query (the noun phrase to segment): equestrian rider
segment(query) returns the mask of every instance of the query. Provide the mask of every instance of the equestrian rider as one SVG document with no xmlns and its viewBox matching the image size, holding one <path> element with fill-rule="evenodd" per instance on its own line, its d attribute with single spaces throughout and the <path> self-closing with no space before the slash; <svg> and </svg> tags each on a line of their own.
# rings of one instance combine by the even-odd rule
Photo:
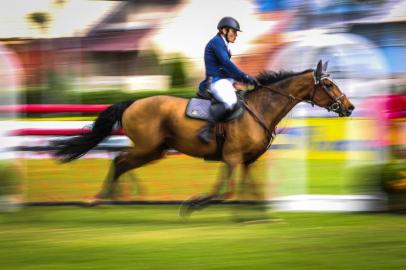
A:
<svg viewBox="0 0 406 270">
<path fill-rule="evenodd" d="M 217 27 L 218 31 L 217 35 L 212 38 L 205 47 L 204 57 L 206 73 L 206 78 L 199 84 L 199 92 L 209 91 L 218 103 L 217 105 L 211 108 L 211 114 L 214 119 L 201 129 L 198 136 L 202 141 L 208 143 L 213 140 L 213 129 L 217 121 L 222 121 L 232 113 L 236 106 L 237 102 L 237 98 L 233 84 L 236 81 L 242 82 L 252 85 L 257 86 L 258 82 L 255 78 L 243 72 L 230 60 L 231 54 L 228 48 L 229 42 L 234 43 L 236 39 L 238 31 L 241 31 L 240 26 L 237 20 L 231 17 L 224 17 L 219 22 Z"/>
</svg>

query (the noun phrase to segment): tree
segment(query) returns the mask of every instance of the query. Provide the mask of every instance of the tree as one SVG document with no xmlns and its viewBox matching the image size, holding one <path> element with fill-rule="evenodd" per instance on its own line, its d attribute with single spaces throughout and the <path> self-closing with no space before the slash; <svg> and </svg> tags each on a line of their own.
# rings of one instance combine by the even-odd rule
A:
<svg viewBox="0 0 406 270">
<path fill-rule="evenodd" d="M 37 26 L 42 32 L 43 33 L 45 33 L 49 25 L 50 20 L 50 16 L 48 13 L 42 12 L 34 12 L 27 15 L 27 16 L 30 22 Z"/>
</svg>

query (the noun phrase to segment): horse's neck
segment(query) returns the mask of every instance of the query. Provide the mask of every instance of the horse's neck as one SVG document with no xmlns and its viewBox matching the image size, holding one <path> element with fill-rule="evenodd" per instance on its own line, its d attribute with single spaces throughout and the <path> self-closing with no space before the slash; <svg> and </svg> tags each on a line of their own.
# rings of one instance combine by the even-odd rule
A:
<svg viewBox="0 0 406 270">
<path fill-rule="evenodd" d="M 255 103 L 255 107 L 270 129 L 273 130 L 283 117 L 285 117 L 300 101 L 287 97 L 291 95 L 302 100 L 314 85 L 314 83 L 312 75 L 307 73 L 302 75 L 270 85 L 269 87 L 283 94 L 276 93 L 268 89 L 264 88 L 258 91 L 252 98 Z"/>
</svg>

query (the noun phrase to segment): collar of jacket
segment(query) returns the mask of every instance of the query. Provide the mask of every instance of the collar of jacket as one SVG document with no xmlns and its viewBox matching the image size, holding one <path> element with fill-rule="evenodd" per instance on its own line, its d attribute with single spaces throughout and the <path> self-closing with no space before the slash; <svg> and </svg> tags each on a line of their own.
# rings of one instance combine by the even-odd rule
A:
<svg viewBox="0 0 406 270">
<path fill-rule="evenodd" d="M 227 47 L 228 50 L 228 43 L 224 36 L 220 34 L 220 36 L 224 42 L 226 47 Z"/>
</svg>

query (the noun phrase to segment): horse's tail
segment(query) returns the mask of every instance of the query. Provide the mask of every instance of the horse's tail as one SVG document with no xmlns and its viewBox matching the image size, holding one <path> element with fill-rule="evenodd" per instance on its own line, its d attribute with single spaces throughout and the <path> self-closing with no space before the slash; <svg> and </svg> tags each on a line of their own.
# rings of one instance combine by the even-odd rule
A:
<svg viewBox="0 0 406 270">
<path fill-rule="evenodd" d="M 111 134 L 114 126 L 117 122 L 121 126 L 122 116 L 124 112 L 134 101 L 127 101 L 118 103 L 111 106 L 100 112 L 92 127 L 91 131 L 69 139 L 54 141 L 53 145 L 58 149 L 52 154 L 62 162 L 69 162 L 79 158 L 84 155 L 90 150 L 100 143 L 104 139 Z"/>
</svg>

